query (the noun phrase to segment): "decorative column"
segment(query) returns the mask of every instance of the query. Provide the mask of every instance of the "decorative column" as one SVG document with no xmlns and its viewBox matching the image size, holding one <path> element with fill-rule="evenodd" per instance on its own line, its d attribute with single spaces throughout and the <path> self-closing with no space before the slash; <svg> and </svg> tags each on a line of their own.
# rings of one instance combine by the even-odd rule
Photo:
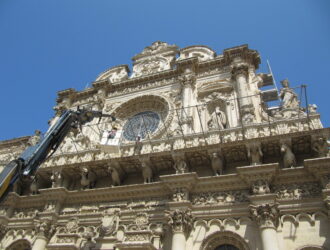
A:
<svg viewBox="0 0 330 250">
<path fill-rule="evenodd" d="M 234 79 L 236 82 L 236 87 L 238 96 L 238 101 L 243 123 L 251 123 L 255 119 L 253 109 L 253 105 L 249 96 L 248 85 L 247 81 L 248 73 L 248 65 L 244 63 L 239 63 L 241 64 L 235 64 L 232 69 L 232 75 Z"/>
<path fill-rule="evenodd" d="M 191 73 L 180 76 L 179 79 L 180 83 L 182 87 L 182 104 L 181 119 L 184 134 L 190 133 L 192 128 L 192 108 L 188 108 L 193 105 L 192 101 L 193 97 L 193 93 L 194 85 L 196 78 L 194 74 Z"/>
<path fill-rule="evenodd" d="M 168 224 L 169 224 L 172 230 L 173 235 L 172 238 L 172 245 L 171 249 L 174 250 L 184 250 L 186 245 L 186 238 L 189 234 L 192 228 L 193 224 L 193 218 L 190 209 L 178 209 L 170 211 L 166 211 L 166 216 L 168 220 Z"/>
<path fill-rule="evenodd" d="M 48 240 L 51 236 L 54 228 L 52 226 L 51 220 L 47 219 L 43 219 L 45 220 L 37 220 L 35 223 L 35 229 L 37 233 L 36 239 L 33 245 L 32 250 L 43 250 L 45 249 L 48 242 Z"/>
<path fill-rule="evenodd" d="M 260 230 L 263 249 L 264 250 L 280 250 L 277 238 L 277 234 L 276 229 L 278 225 L 279 217 L 278 204 L 274 203 L 274 204 L 250 205 L 250 209 L 251 215 L 258 225 Z"/>
</svg>

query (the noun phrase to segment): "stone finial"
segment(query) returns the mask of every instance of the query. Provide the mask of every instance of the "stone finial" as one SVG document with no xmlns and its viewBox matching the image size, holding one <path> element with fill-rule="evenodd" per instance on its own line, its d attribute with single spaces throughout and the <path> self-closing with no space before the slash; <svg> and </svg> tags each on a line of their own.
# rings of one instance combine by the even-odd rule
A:
<svg viewBox="0 0 330 250">
<path fill-rule="evenodd" d="M 250 212 L 251 216 L 257 223 L 261 228 L 268 228 L 266 227 L 273 228 L 277 228 L 279 220 L 279 215 L 278 204 L 274 203 L 276 204 L 270 204 L 254 205 L 250 205 Z"/>
<path fill-rule="evenodd" d="M 175 210 L 169 211 L 165 211 L 165 215 L 171 228 L 173 232 L 173 233 L 178 232 L 183 232 L 187 234 L 189 234 L 193 226 L 193 222 L 194 220 L 190 209 L 177 209 Z"/>
</svg>

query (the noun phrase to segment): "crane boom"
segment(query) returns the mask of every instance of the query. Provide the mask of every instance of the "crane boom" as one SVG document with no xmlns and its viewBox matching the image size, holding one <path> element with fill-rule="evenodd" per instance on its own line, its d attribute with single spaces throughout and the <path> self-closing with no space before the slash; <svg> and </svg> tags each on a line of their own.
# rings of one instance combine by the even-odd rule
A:
<svg viewBox="0 0 330 250">
<path fill-rule="evenodd" d="M 35 145 L 29 147 L 17 158 L 8 163 L 0 174 L 0 200 L 3 200 L 10 189 L 10 186 L 14 184 L 19 178 L 26 176 L 30 176 L 34 174 L 50 153 L 54 153 L 70 130 L 72 128 L 76 128 L 90 121 L 96 117 L 102 118 L 103 117 L 111 117 L 113 122 L 115 119 L 112 115 L 102 114 L 102 112 L 77 108 L 77 111 L 69 110 L 64 111 L 62 115 L 50 129 L 46 133 L 44 137 Z"/>
</svg>

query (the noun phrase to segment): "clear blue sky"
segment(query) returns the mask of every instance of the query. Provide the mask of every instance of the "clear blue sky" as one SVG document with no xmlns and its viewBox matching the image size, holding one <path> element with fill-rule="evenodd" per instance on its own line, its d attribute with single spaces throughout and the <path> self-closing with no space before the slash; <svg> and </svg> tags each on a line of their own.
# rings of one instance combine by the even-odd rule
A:
<svg viewBox="0 0 330 250">
<path fill-rule="evenodd" d="M 131 58 L 153 42 L 159 40 L 183 47 L 199 44 L 207 45 L 221 54 L 223 49 L 247 43 L 249 47 L 260 52 L 262 60 L 261 70 L 266 71 L 266 59 L 270 60 L 273 71 L 277 81 L 287 77 L 293 86 L 304 83 L 308 84 L 309 102 L 318 104 L 324 126 L 329 127 L 330 123 L 329 101 L 330 45 L 330 0 L 250 1 L 221 0 L 215 1 L 161 1 L 67 0 L 0 0 L 0 79 L 1 83 L 0 102 L 1 111 L 0 140 L 34 134 L 34 129 L 47 130 L 47 122 L 53 115 L 52 108 L 55 104 L 57 91 L 72 87 L 81 90 L 96 78 L 99 73 L 112 66 L 131 63 Z"/>
</svg>

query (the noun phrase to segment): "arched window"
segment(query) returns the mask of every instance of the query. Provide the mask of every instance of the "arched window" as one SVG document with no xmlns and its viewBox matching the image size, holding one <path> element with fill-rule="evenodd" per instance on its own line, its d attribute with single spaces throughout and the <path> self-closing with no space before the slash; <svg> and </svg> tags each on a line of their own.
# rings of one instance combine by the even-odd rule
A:
<svg viewBox="0 0 330 250">
<path fill-rule="evenodd" d="M 215 248 L 215 250 L 238 250 L 240 249 L 234 246 L 235 245 L 228 244 L 224 244 L 222 245 L 221 245 Z"/>
<path fill-rule="evenodd" d="M 26 240 L 23 239 L 16 241 L 12 243 L 9 247 L 6 248 L 6 250 L 30 250 L 32 249 L 30 243 Z"/>
<path fill-rule="evenodd" d="M 250 249 L 247 243 L 241 236 L 236 233 L 228 231 L 223 231 L 225 232 L 217 232 L 213 233 L 204 239 L 204 240 L 201 246 L 200 250 L 250 250 Z"/>
</svg>

